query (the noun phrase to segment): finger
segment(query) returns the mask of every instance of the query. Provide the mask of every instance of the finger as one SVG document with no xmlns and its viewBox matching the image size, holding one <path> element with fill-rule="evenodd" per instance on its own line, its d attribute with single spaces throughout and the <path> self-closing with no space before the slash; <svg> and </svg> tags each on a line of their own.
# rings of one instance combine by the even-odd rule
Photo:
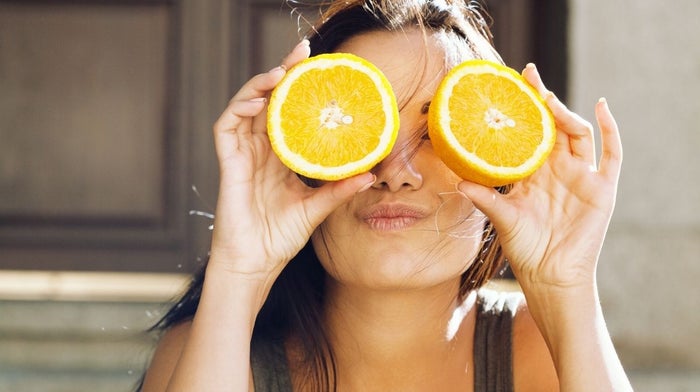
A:
<svg viewBox="0 0 700 392">
<path fill-rule="evenodd" d="M 327 183 L 318 188 L 314 194 L 307 201 L 307 216 L 312 227 L 316 227 L 322 223 L 328 215 L 344 203 L 348 201 L 358 193 L 365 191 L 376 181 L 376 176 L 370 173 L 365 173 L 343 180 Z"/>
<path fill-rule="evenodd" d="M 287 69 L 289 69 L 295 65 L 299 62 L 309 57 L 310 53 L 310 44 L 307 39 L 303 39 L 302 41 L 298 43 L 294 49 L 288 54 L 282 62 L 281 66 Z"/>
<path fill-rule="evenodd" d="M 550 109 L 554 117 L 556 127 L 566 136 L 558 143 L 567 143 L 567 147 L 573 156 L 590 163 L 591 165 L 595 165 L 596 157 L 595 144 L 592 125 L 587 121 L 567 108 L 552 92 L 547 92 L 545 96 L 545 101 Z"/>
<path fill-rule="evenodd" d="M 265 106 L 266 100 L 265 98 L 255 98 L 247 101 L 232 101 L 227 108 L 214 125 L 214 129 L 215 137 L 223 133 L 228 132 L 250 133 L 250 126 L 242 126 L 248 118 L 256 116 L 261 113 Z"/>
<path fill-rule="evenodd" d="M 290 69 L 299 62 L 309 57 L 310 52 L 309 41 L 304 39 L 290 52 L 282 62 L 280 67 L 285 70 Z M 266 118 L 263 116 L 254 118 L 252 128 L 253 132 L 266 132 Z"/>
<path fill-rule="evenodd" d="M 621 170 L 622 156 L 622 145 L 618 126 L 610 110 L 606 98 L 601 98 L 596 105 L 595 109 L 596 117 L 601 134 L 601 149 L 600 170 L 603 174 L 612 178 L 617 179 Z"/>
<path fill-rule="evenodd" d="M 590 123 L 585 120 L 575 113 L 571 111 L 557 98 L 555 94 L 546 88 L 535 65 L 531 63 L 528 63 L 522 73 L 523 77 L 534 87 L 543 98 L 552 112 L 557 128 L 562 131 L 566 137 L 561 138 L 557 137 L 557 145 L 566 148 L 575 156 L 592 164 L 595 164 L 595 144 L 593 134 L 593 129 Z"/>
<path fill-rule="evenodd" d="M 467 181 L 463 181 L 457 185 L 457 189 L 474 204 L 474 206 L 486 215 L 500 233 L 509 233 L 513 224 L 512 218 L 515 214 L 514 207 L 505 200 L 505 195 L 501 194 L 495 189 Z"/>
<path fill-rule="evenodd" d="M 232 98 L 229 102 L 250 100 L 256 98 L 266 97 L 269 92 L 277 85 L 286 73 L 286 69 L 282 66 L 278 66 L 268 71 L 268 72 L 256 75 L 243 85 L 237 93 Z"/>
<path fill-rule="evenodd" d="M 304 39 L 292 50 L 282 62 L 281 65 L 276 67 L 265 73 L 257 75 L 244 85 L 232 99 L 232 101 L 237 100 L 248 100 L 259 97 L 264 97 L 277 85 L 284 75 L 286 71 L 300 61 L 308 57 L 310 52 L 309 41 Z"/>
<path fill-rule="evenodd" d="M 538 92 L 543 98 L 548 91 L 544 84 L 538 71 L 536 67 L 533 63 L 528 63 L 522 72 L 522 76 L 527 80 L 530 85 L 534 87 L 537 92 Z"/>
<path fill-rule="evenodd" d="M 215 131 L 229 131 L 233 130 L 250 131 L 252 127 L 247 127 L 244 129 L 238 129 L 239 125 L 244 117 L 253 117 L 260 114 L 266 102 L 266 96 L 280 81 L 286 73 L 285 67 L 278 66 L 265 73 L 256 75 L 243 85 L 239 91 L 235 94 L 222 114 L 214 126 Z"/>
</svg>

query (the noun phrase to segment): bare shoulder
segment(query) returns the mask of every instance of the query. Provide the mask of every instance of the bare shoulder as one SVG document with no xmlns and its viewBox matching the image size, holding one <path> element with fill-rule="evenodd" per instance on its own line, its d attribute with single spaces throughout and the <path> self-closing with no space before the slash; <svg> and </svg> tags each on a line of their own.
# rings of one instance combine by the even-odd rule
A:
<svg viewBox="0 0 700 392">
<path fill-rule="evenodd" d="M 558 381 L 554 364 L 546 343 L 528 309 L 527 304 L 523 301 L 518 308 L 514 321 L 513 330 L 513 368 L 515 387 L 515 391 L 559 391 Z"/>
<path fill-rule="evenodd" d="M 158 391 L 164 391 L 173 373 L 178 360 L 181 354 L 191 327 L 191 321 L 185 321 L 174 326 L 167 330 L 161 338 L 155 351 L 149 367 L 144 378 L 143 392 Z"/>
</svg>

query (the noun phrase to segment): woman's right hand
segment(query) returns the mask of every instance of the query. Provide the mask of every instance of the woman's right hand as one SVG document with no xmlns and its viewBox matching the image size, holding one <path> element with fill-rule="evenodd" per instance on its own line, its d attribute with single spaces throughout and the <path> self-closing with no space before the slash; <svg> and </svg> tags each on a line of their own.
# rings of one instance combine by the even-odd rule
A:
<svg viewBox="0 0 700 392">
<path fill-rule="evenodd" d="M 271 148 L 266 127 L 266 103 L 270 92 L 282 79 L 286 70 L 309 56 L 310 51 L 308 41 L 304 40 L 286 57 L 281 66 L 252 78 L 236 93 L 214 127 L 215 144 L 220 168 L 220 186 L 208 270 L 214 268 L 271 285 L 288 261 L 305 245 L 313 231 L 333 210 L 353 197 L 357 192 L 368 188 L 374 180 L 374 175 L 366 173 L 341 181 L 327 183 L 318 188 L 312 188 L 305 185 L 296 174 L 282 164 Z"/>
</svg>

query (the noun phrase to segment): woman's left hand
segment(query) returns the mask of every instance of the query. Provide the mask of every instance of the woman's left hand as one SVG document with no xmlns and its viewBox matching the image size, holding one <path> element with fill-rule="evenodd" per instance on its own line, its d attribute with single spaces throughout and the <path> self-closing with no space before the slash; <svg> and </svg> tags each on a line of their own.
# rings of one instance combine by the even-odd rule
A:
<svg viewBox="0 0 700 392">
<path fill-rule="evenodd" d="M 557 129 L 557 138 L 553 151 L 545 164 L 530 177 L 516 184 L 507 195 L 500 194 L 494 189 L 463 181 L 458 187 L 493 223 L 499 234 L 502 247 L 516 277 L 524 290 L 535 289 L 554 289 L 585 285 L 589 287 L 595 283 L 596 265 L 614 207 L 622 157 L 622 151 L 618 128 L 605 100 L 601 99 L 595 106 L 595 113 L 601 136 L 602 153 L 599 162 L 596 158 L 593 126 L 571 111 L 546 89 L 535 67 L 529 64 L 523 72 L 524 77 L 539 91 L 554 115 Z"/>
</svg>

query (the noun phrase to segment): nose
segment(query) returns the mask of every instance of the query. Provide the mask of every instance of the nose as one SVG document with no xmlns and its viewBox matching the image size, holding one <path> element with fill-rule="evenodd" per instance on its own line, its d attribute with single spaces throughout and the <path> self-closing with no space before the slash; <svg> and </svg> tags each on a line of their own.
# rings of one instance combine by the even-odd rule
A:
<svg viewBox="0 0 700 392">
<path fill-rule="evenodd" d="M 375 167 L 371 171 L 377 178 L 373 186 L 374 189 L 381 189 L 393 192 L 397 192 L 404 189 L 409 190 L 417 190 L 423 185 L 423 177 L 416 164 L 416 157 L 419 152 L 417 146 L 412 146 L 407 143 L 400 145 L 397 143 L 391 153 Z"/>
</svg>

